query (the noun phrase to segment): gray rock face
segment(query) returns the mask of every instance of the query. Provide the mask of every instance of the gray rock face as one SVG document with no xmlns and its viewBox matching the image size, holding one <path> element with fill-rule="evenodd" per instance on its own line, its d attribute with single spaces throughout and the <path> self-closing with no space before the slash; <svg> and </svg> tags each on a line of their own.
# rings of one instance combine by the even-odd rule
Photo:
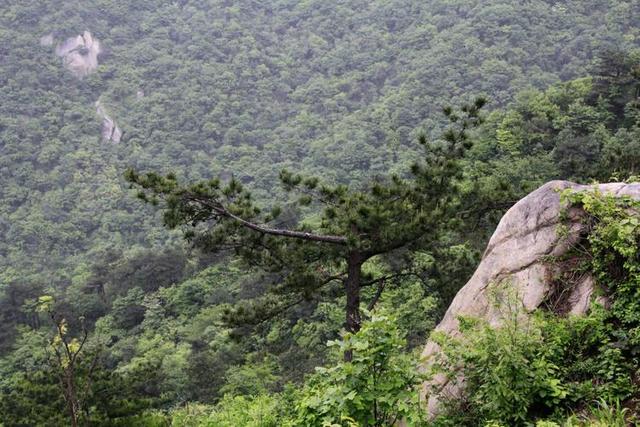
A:
<svg viewBox="0 0 640 427">
<path fill-rule="evenodd" d="M 73 73 L 76 77 L 81 78 L 86 76 L 95 70 L 98 65 L 98 56 L 101 51 L 101 47 L 99 41 L 93 38 L 90 32 L 86 31 L 81 35 L 70 38 L 56 47 L 56 54 L 62 58 L 64 66 Z"/>
<path fill-rule="evenodd" d="M 115 121 L 108 115 L 99 100 L 95 104 L 97 113 L 102 119 L 102 125 L 101 134 L 104 141 L 111 142 L 116 144 L 120 142 L 122 136 L 122 132 Z"/>
<path fill-rule="evenodd" d="M 625 195 L 640 199 L 640 184 L 611 183 L 590 186 L 580 185 L 565 181 L 553 181 L 544 185 L 515 204 L 502 218 L 490 241 L 480 264 L 472 277 L 456 296 L 436 330 L 452 336 L 459 335 L 457 316 L 469 316 L 483 319 L 495 326 L 499 326 L 501 314 L 489 298 L 489 288 L 491 284 L 505 283 L 513 289 L 526 312 L 532 312 L 544 302 L 552 291 L 552 285 L 549 281 L 550 265 L 545 260 L 546 255 L 557 256 L 564 254 L 579 238 L 583 227 L 579 220 L 584 213 L 579 209 L 573 208 L 568 211 L 568 219 L 564 222 L 569 228 L 568 238 L 560 239 L 556 230 L 561 222 L 560 213 L 562 209 L 559 196 L 559 191 L 569 188 L 581 191 L 595 190 L 620 196 Z M 458 397 L 461 392 L 458 386 L 441 375 L 424 384 L 422 393 L 428 404 L 428 412 L 432 416 L 438 413 L 439 403 L 443 397 Z M 593 277 L 585 276 L 577 282 L 565 302 L 563 312 L 578 315 L 587 313 L 594 287 Z M 439 346 L 430 340 L 423 350 L 424 367 L 428 367 L 431 358 L 439 352 Z"/>
</svg>

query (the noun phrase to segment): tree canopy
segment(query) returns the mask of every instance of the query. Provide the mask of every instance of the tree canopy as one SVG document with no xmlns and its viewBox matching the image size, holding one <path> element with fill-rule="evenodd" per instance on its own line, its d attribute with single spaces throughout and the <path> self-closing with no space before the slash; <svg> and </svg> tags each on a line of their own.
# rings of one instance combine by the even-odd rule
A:
<svg viewBox="0 0 640 427">
<path fill-rule="evenodd" d="M 327 341 L 343 342 L 349 255 L 360 255 L 351 277 L 358 276 L 359 292 L 350 302 L 351 331 L 371 320 L 365 309 L 392 312 L 399 339 L 390 339 L 407 358 L 420 346 L 474 267 L 503 209 L 548 179 L 627 180 L 638 174 L 639 5 L 632 0 L 544 1 L 413 0 L 232 2 L 215 0 L 147 1 L 24 1 L 0 7 L 0 320 L 0 417 L 6 425 L 66 424 L 64 392 L 44 351 L 56 335 L 55 323 L 37 309 L 40 296 L 53 296 L 53 310 L 66 322 L 68 339 L 86 337 L 87 361 L 78 365 L 77 382 L 85 382 L 94 350 L 100 348 L 91 386 L 83 397 L 90 422 L 166 422 L 173 416 L 179 425 L 203 411 L 211 424 L 222 425 L 235 417 L 279 425 L 300 415 L 286 412 L 300 403 L 301 389 L 312 400 L 355 366 L 346 362 L 318 382 L 322 387 L 304 386 L 304 376 L 333 359 Z M 55 47 L 88 30 L 102 47 L 96 70 L 80 79 L 67 70 Z M 446 105 L 464 105 L 482 94 L 487 98 L 486 120 L 461 142 L 465 112 L 448 111 L 449 119 L 459 117 L 447 137 L 447 117 L 438 113 Z M 156 173 L 128 175 L 144 187 L 149 201 L 164 199 L 165 223 L 177 230 L 163 229 L 160 209 L 137 202 L 124 175 L 127 169 Z M 119 144 L 103 139 L 96 102 L 123 130 Z M 368 346 L 379 325 L 353 339 Z M 377 356 L 373 345 L 359 371 Z M 399 371 L 391 380 L 412 377 Z M 365 375 L 352 384 L 370 384 Z"/>
</svg>

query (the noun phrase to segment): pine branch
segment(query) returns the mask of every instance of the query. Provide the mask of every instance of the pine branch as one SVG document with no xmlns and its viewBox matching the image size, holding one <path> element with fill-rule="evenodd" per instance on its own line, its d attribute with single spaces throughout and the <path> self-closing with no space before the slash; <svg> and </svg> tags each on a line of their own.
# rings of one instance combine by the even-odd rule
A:
<svg viewBox="0 0 640 427">
<path fill-rule="evenodd" d="M 184 195 L 186 201 L 193 201 L 209 208 L 214 213 L 214 217 L 221 217 L 230 219 L 244 227 L 263 234 L 278 236 L 303 240 L 321 242 L 342 245 L 347 245 L 347 238 L 343 236 L 329 235 L 323 235 L 300 231 L 285 229 L 273 228 L 255 223 L 244 219 L 230 212 L 225 206 L 218 202 L 212 202 L 208 199 L 191 194 Z"/>
</svg>

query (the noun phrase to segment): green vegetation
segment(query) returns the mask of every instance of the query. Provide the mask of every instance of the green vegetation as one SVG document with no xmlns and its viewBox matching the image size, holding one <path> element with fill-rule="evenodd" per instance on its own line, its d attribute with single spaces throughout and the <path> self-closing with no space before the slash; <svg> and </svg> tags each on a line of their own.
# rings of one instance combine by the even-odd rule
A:
<svg viewBox="0 0 640 427">
<path fill-rule="evenodd" d="M 640 174 L 640 45 L 639 4 L 630 0 L 507 1 L 451 0 L 294 1 L 234 2 L 213 0 L 60 2 L 26 0 L 0 6 L 0 355 L 0 425 L 383 426 L 401 417 L 414 425 L 428 425 L 414 389 L 423 376 L 415 369 L 420 349 L 457 291 L 472 273 L 502 211 L 548 179 L 625 180 Z M 596 306 L 585 319 L 567 319 L 540 313 L 531 322 L 496 330 L 469 318 L 464 338 L 448 343 L 441 369 L 464 366 L 469 401 L 451 403 L 446 425 L 508 424 L 615 425 L 637 414 L 638 280 L 637 223 L 628 200 L 572 195 L 566 199 L 590 212 L 591 232 L 583 244 L 581 268 L 594 272 L 610 307 Z M 55 46 L 88 29 L 103 47 L 97 71 L 79 80 L 64 68 Z M 339 238 L 340 243 L 293 240 L 238 226 L 225 212 L 262 227 Z M 125 132 L 118 145 L 101 139 L 97 100 Z M 160 208 L 137 201 L 131 182 L 151 201 L 166 202 Z M 490 100 L 479 116 L 477 96 Z"/>
<path fill-rule="evenodd" d="M 297 404 L 297 414 L 294 425 L 341 425 L 343 421 L 365 426 L 382 426 L 393 425 L 396 421 L 404 420 L 414 425 L 425 419 L 424 409 L 419 402 L 417 390 L 424 377 L 418 374 L 417 358 L 400 353 L 406 344 L 401 338 L 394 319 L 374 314 L 357 333 L 345 335 L 342 341 L 329 342 L 329 346 L 334 346 L 342 352 L 354 352 L 353 360 L 349 362 L 338 361 L 332 368 L 317 368 L 316 374 L 308 379 Z"/>
<path fill-rule="evenodd" d="M 279 393 L 267 394 L 263 391 L 253 394 L 231 396 L 227 395 L 214 407 L 189 405 L 181 409 L 173 411 L 167 416 L 156 413 L 157 419 L 181 426 L 292 426 L 388 426 L 403 418 L 412 425 L 420 425 L 426 422 L 424 408 L 419 402 L 417 389 L 424 377 L 417 373 L 417 358 L 412 355 L 403 353 L 406 343 L 397 326 L 398 320 L 390 316 L 365 312 L 367 318 L 358 332 L 345 334 L 340 340 L 329 342 L 332 353 L 333 366 L 329 368 L 316 368 L 316 372 L 308 378 L 303 388 L 298 390 L 289 387 Z M 353 350 L 354 358 L 348 362 L 343 360 L 343 352 Z"/>
</svg>

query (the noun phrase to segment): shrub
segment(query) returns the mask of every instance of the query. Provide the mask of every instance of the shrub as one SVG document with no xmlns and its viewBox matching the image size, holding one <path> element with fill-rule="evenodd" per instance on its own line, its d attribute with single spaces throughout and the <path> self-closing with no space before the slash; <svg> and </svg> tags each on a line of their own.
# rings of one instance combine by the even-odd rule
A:
<svg viewBox="0 0 640 427">
<path fill-rule="evenodd" d="M 460 318 L 461 338 L 453 338 L 435 334 L 434 338 L 442 348 L 442 353 L 434 365 L 435 371 L 444 373 L 464 388 L 464 401 L 444 403 L 450 409 L 445 418 L 458 412 L 458 423 L 466 425 L 481 425 L 492 420 L 504 422 L 510 425 L 523 425 L 540 415 L 552 413 L 566 397 L 567 393 L 559 374 L 559 367 L 552 361 L 553 349 L 544 341 L 543 330 L 539 320 L 515 316 L 512 322 L 504 322 L 501 328 L 493 328 L 484 321 Z M 454 405 L 458 405 L 458 410 L 454 409 Z"/>
<path fill-rule="evenodd" d="M 329 368 L 317 368 L 317 372 L 307 381 L 297 406 L 297 417 L 294 426 L 389 426 L 403 419 L 411 425 L 419 425 L 423 420 L 424 409 L 420 407 L 417 388 L 423 378 L 418 372 L 417 365 L 412 355 L 402 354 L 405 344 L 392 316 L 373 314 L 370 320 L 364 323 L 360 331 L 353 334 L 345 334 L 342 340 L 328 343 L 336 350 L 336 366 Z M 353 356 L 351 361 L 339 360 L 346 351 L 351 351 Z"/>
</svg>

